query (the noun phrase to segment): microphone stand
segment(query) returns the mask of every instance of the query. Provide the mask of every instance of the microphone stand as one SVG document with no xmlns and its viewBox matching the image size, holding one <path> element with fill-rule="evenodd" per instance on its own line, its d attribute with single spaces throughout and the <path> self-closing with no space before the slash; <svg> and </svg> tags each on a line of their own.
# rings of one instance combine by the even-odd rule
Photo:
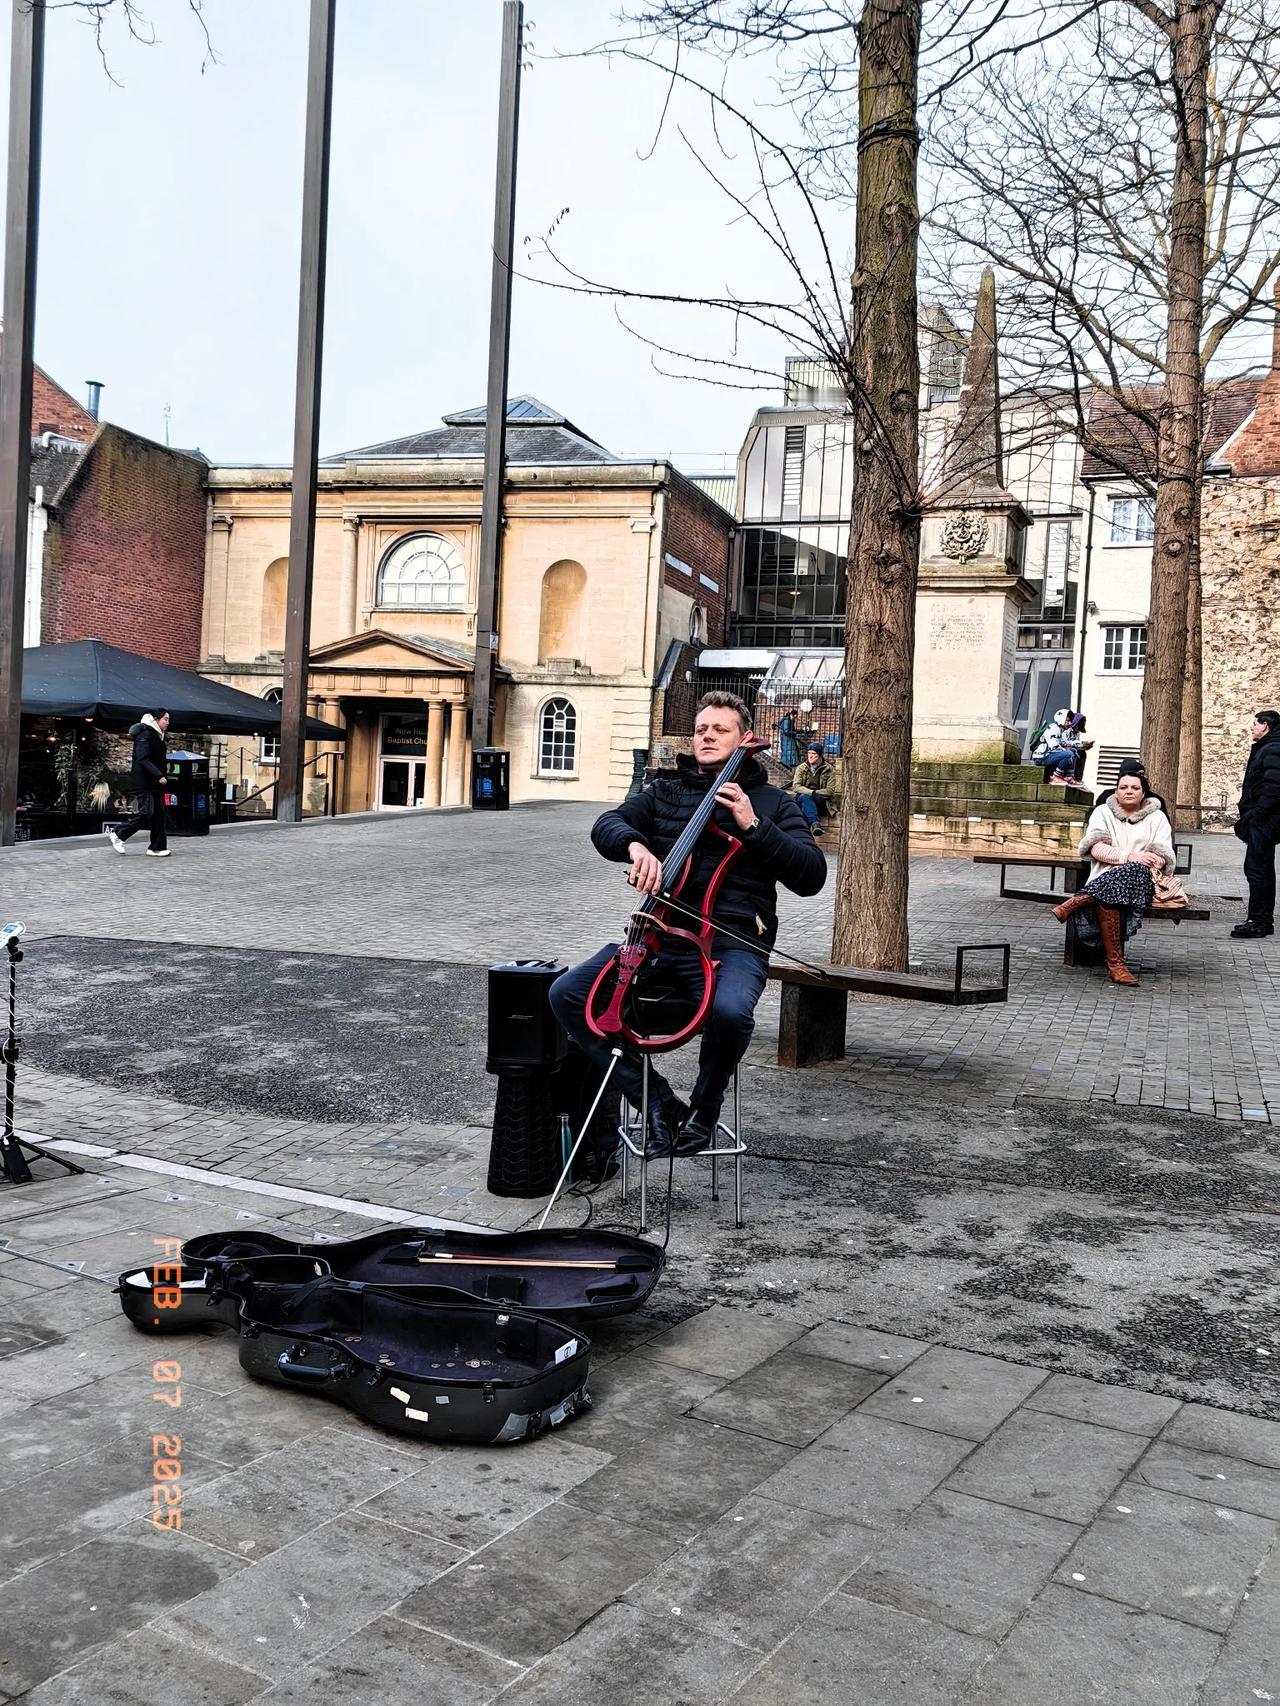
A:
<svg viewBox="0 0 1280 1706">
<path fill-rule="evenodd" d="M 13 1122 L 16 1084 L 16 1069 L 20 1051 L 16 1020 L 16 991 L 17 965 L 24 957 L 19 942 L 25 926 L 6 925 L 1 933 L 8 960 L 8 999 L 7 1032 L 0 1044 L 0 1058 L 5 1068 L 4 1122 L 0 1138 L 0 1172 L 13 1184 L 32 1182 L 32 1174 L 28 1163 L 30 1158 L 46 1158 L 74 1174 L 84 1173 L 84 1168 L 40 1146 L 24 1142 L 15 1135 Z"/>
</svg>

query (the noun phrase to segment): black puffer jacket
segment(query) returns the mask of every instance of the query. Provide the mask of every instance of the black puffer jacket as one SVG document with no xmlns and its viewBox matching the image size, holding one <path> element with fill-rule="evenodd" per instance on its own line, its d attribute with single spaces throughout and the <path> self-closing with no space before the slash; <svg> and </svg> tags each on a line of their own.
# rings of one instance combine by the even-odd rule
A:
<svg viewBox="0 0 1280 1706">
<path fill-rule="evenodd" d="M 144 792 L 156 791 L 164 782 L 167 776 L 164 737 L 152 723 L 138 722 L 130 727 L 128 733 L 133 740 L 132 783 L 136 790 Z"/>
<path fill-rule="evenodd" d="M 756 830 L 744 839 L 743 852 L 732 865 L 716 906 L 716 918 L 751 938 L 772 944 L 777 932 L 776 889 L 778 882 L 800 896 L 819 893 L 826 879 L 826 859 L 794 801 L 768 781 L 764 767 L 753 758 L 744 765 L 737 778 L 760 821 Z M 714 780 L 689 757 L 681 756 L 677 770 L 662 772 L 639 793 L 601 816 L 592 829 L 593 844 L 605 858 L 627 863 L 630 844 L 637 839 L 662 859 L 670 851 Z M 704 835 L 696 852 L 694 867 L 680 897 L 696 907 L 726 847 L 717 836 Z M 717 806 L 713 822 L 730 834 L 741 835 L 729 811 Z"/>
<path fill-rule="evenodd" d="M 1240 820 L 1251 819 L 1265 823 L 1280 836 L 1280 729 L 1255 742 L 1246 766 L 1239 805 Z"/>
</svg>

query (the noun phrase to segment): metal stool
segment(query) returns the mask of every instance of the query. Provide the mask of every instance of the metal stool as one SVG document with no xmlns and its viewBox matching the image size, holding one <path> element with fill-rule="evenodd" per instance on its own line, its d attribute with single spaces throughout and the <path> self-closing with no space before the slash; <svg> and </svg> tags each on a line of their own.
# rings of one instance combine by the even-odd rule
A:
<svg viewBox="0 0 1280 1706">
<path fill-rule="evenodd" d="M 637 1113 L 624 1098 L 621 1105 L 622 1118 L 617 1131 L 621 1142 L 621 1201 L 625 1204 L 628 1198 L 630 1161 L 634 1158 L 639 1165 L 639 1232 L 647 1232 L 647 1182 L 648 1160 L 645 1151 L 648 1117 L 650 1082 L 650 1058 L 646 1053 L 642 1061 L 642 1107 Z M 719 1202 L 719 1165 L 721 1160 L 732 1159 L 734 1166 L 735 1227 L 743 1227 L 742 1200 L 742 1158 L 748 1151 L 741 1134 L 740 1070 L 735 1067 L 731 1086 L 733 1119 L 732 1126 L 723 1119 L 717 1120 L 713 1145 L 687 1158 L 676 1157 L 677 1161 L 710 1158 L 711 1164 L 712 1201 Z M 670 1165 L 667 1157 L 656 1158 L 659 1165 Z"/>
</svg>

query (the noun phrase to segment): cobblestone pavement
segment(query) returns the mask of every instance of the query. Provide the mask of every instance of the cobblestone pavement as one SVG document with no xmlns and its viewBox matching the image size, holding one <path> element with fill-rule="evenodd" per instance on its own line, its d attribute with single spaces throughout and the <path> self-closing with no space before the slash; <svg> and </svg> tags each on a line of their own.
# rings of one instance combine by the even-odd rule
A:
<svg viewBox="0 0 1280 1706">
<path fill-rule="evenodd" d="M 467 1701 L 812 1701 L 1229 1706 L 1280 1697 L 1280 1335 L 1280 1164 L 1271 1135 L 1275 948 L 1226 940 L 1240 888 L 1233 840 L 1201 837 L 1192 889 L 1216 908 L 1213 924 L 1151 927 L 1137 940 L 1138 992 L 1057 964 L 1060 935 L 1041 909 L 995 898 L 996 872 L 932 860 L 913 868 L 913 955 L 939 966 L 956 940 L 1011 940 L 1016 950 L 1010 1003 L 965 1011 L 854 1003 L 844 1065 L 791 1075 L 773 1065 L 768 1006 L 746 1070 L 747 1226 L 708 1199 L 705 1164 L 676 1173 L 668 1274 L 647 1311 L 599 1333 L 592 1415 L 523 1450 L 434 1449 L 370 1430 L 321 1400 L 251 1385 L 226 1338 L 167 1341 L 182 1370 L 183 1532 L 158 1535 L 148 1523 L 157 1345 L 132 1333 L 104 1282 L 169 1238 L 251 1221 L 326 1237 L 427 1216 L 512 1227 L 540 1206 L 488 1196 L 479 968 L 499 956 L 582 953 L 609 936 L 629 896 L 583 844 L 590 807 L 227 831 L 159 863 L 67 847 L 0 854 L 0 910 L 33 926 L 23 988 L 29 1024 L 18 1115 L 29 1131 L 78 1150 L 90 1172 L 0 1189 L 0 1698 L 61 1703 Z M 784 946 L 824 954 L 831 896 L 787 905 Z M 609 1186 L 596 1218 L 620 1213 Z"/>
</svg>

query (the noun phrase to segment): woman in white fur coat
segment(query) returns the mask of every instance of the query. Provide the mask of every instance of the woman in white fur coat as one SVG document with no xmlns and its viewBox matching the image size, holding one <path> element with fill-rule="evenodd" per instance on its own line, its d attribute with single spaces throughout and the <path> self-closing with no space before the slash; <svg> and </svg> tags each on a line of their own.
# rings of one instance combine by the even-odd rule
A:
<svg viewBox="0 0 1280 1706">
<path fill-rule="evenodd" d="M 1121 776 L 1111 797 L 1093 809 L 1077 855 L 1092 858 L 1091 876 L 1083 889 L 1052 911 L 1061 922 L 1075 914 L 1077 933 L 1085 943 L 1101 941 L 1111 982 L 1134 986 L 1138 981 L 1124 961 L 1124 943 L 1135 934 L 1154 898 L 1154 878 L 1157 873 L 1173 873 L 1175 862 L 1171 823 L 1141 776 Z"/>
</svg>

